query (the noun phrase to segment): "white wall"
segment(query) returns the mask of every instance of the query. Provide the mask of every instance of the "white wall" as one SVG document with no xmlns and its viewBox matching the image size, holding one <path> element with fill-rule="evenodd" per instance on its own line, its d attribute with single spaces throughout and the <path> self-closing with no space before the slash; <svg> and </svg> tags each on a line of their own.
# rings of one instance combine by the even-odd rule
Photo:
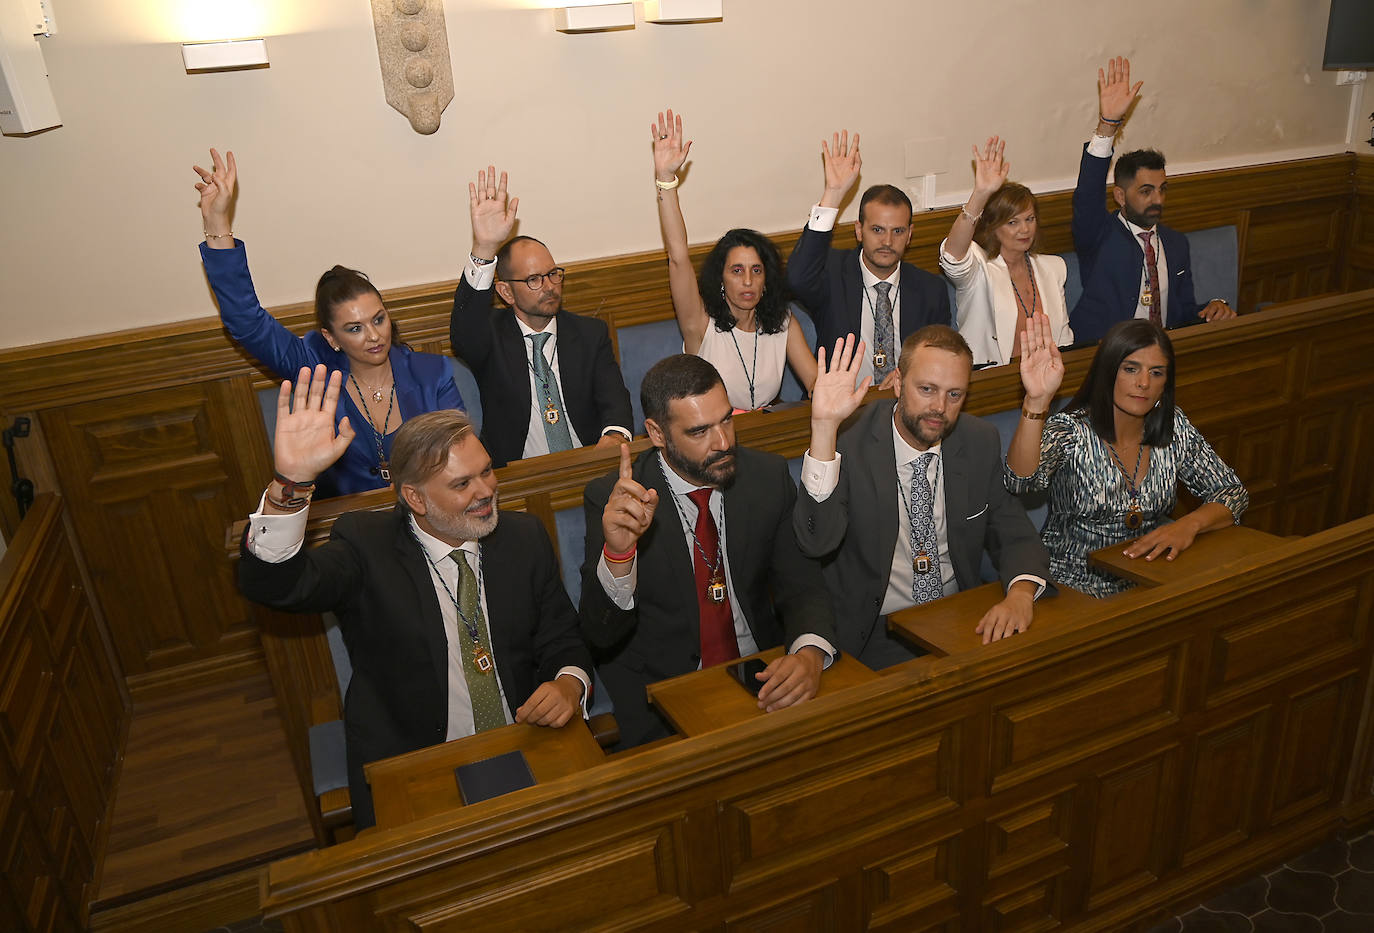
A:
<svg viewBox="0 0 1374 933">
<path fill-rule="evenodd" d="M 537 0 L 444 0 L 457 92 L 436 135 L 424 138 L 384 102 L 368 3 L 363 0 L 220 0 L 54 0 L 61 33 L 42 41 L 64 127 L 30 138 L 0 138 L 0 348 L 213 315 L 196 252 L 200 223 L 190 166 L 212 145 L 235 149 L 243 176 L 235 231 L 247 242 L 261 296 L 267 305 L 309 299 L 317 275 L 334 261 L 361 267 L 384 288 L 455 278 L 469 243 L 465 183 L 491 160 L 510 171 L 525 232 L 541 237 L 563 261 L 657 247 L 647 123 L 661 106 L 683 111 L 696 162 L 682 190 L 693 242 L 740 224 L 770 231 L 799 227 L 820 189 L 819 138 L 842 125 L 862 131 L 866 183 L 904 180 L 906 141 L 943 137 L 937 204 L 954 203 L 969 186 L 968 146 L 995 131 L 1008 138 L 1014 177 L 1042 190 L 1070 186 L 1081 142 L 1094 124 L 1096 68 L 1112 54 L 1128 54 L 1146 87 L 1124 142 L 1162 148 L 1174 171 L 1344 151 L 1351 91 L 1320 70 L 1328 3 L 1305 0 L 1158 0 L 1146 5 L 1084 0 L 849 0 L 725 0 L 725 22 L 587 35 L 558 35 Z M 214 38 L 214 29 L 269 36 L 270 69 L 187 76 L 180 61 L 180 40 Z M 196 18 L 226 8 L 245 18 L 220 27 L 197 27 Z"/>
</svg>

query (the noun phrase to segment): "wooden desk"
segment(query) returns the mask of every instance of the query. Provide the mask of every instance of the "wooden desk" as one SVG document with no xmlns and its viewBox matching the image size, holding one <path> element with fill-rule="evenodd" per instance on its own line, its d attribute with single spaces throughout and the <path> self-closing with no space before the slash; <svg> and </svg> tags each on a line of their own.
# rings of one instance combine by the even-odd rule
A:
<svg viewBox="0 0 1374 933">
<path fill-rule="evenodd" d="M 1151 561 L 1127 558 L 1123 552 L 1129 542 L 1114 544 L 1090 553 L 1088 562 L 1094 567 L 1142 586 L 1156 586 L 1171 582 L 1181 577 L 1232 562 L 1274 548 L 1285 540 L 1277 535 L 1241 526 L 1232 526 L 1197 536 L 1193 545 L 1172 561 L 1161 558 Z"/>
<path fill-rule="evenodd" d="M 453 770 L 457 767 L 517 749 L 523 752 L 536 782 L 541 784 L 604 763 L 606 757 L 580 716 L 561 729 L 515 724 L 365 765 L 365 775 L 372 789 L 378 829 L 394 827 L 430 815 L 460 808 L 464 806 Z"/>
<path fill-rule="evenodd" d="M 758 707 L 756 698 L 746 691 L 726 670 L 727 665 L 718 665 L 649 685 L 647 689 L 650 702 L 656 705 L 677 731 L 689 738 L 767 715 Z M 846 688 L 870 682 L 880 676 L 853 657 L 842 655 L 822 676 L 818 697 L 828 696 Z M 782 647 L 777 647 L 752 656 L 770 662 L 784 653 Z"/>
<path fill-rule="evenodd" d="M 940 657 L 962 654 L 983 648 L 982 636 L 975 632 L 976 625 L 986 611 L 1004 597 L 1000 583 L 989 583 L 924 605 L 915 606 L 888 616 L 889 629 L 901 637 Z M 1045 596 L 1036 601 L 1032 628 L 1050 625 L 1076 617 L 1101 605 L 1099 600 L 1060 584 L 1056 596 Z"/>
</svg>

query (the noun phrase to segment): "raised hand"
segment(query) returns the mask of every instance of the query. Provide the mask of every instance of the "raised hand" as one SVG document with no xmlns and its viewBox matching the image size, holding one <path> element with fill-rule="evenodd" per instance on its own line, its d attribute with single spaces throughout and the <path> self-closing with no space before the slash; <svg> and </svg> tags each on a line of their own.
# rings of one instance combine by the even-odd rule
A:
<svg viewBox="0 0 1374 933">
<path fill-rule="evenodd" d="M 821 148 L 825 178 L 825 188 L 821 204 L 827 207 L 838 207 L 841 200 L 854 186 L 859 176 L 862 164 L 859 148 L 859 133 L 855 133 L 851 142 L 846 130 L 833 134 L 832 142 L 828 145 L 824 139 L 821 143 Z"/>
<path fill-rule="evenodd" d="M 812 393 L 812 421 L 828 422 L 838 425 L 859 407 L 871 383 L 871 375 L 856 384 L 857 377 L 862 368 L 865 343 L 849 333 L 844 339 L 837 340 L 828 365 L 825 346 L 818 347 L 817 356 L 817 377 Z"/>
<path fill-rule="evenodd" d="M 1005 183 L 1009 175 L 1010 165 L 1004 158 L 1005 141 L 996 136 L 988 138 L 984 151 L 980 154 L 977 146 L 973 146 L 974 174 L 973 200 L 977 199 L 980 206 L 985 203 L 988 197 Z"/>
<path fill-rule="evenodd" d="M 618 554 L 630 551 L 650 525 L 658 503 L 658 490 L 647 489 L 633 478 L 629 445 L 622 443 L 618 479 L 610 494 L 602 516 L 603 536 L 607 550 Z M 618 567 L 625 566 L 628 573 L 628 565 L 611 564 L 613 574 Z"/>
<path fill-rule="evenodd" d="M 212 169 L 208 170 L 198 165 L 192 167 L 202 180 L 194 185 L 200 196 L 200 206 L 205 232 L 209 234 L 226 234 L 230 232 L 229 215 L 235 193 L 237 173 L 235 158 L 232 151 L 227 151 L 223 159 L 215 148 L 210 148 Z M 219 245 L 212 240 L 212 245 Z"/>
<path fill-rule="evenodd" d="M 1048 317 L 1043 311 L 1036 313 L 1020 336 L 1020 372 L 1025 394 L 1026 408 L 1037 411 L 1047 410 L 1063 380 L 1064 368 L 1062 357 L 1053 337 Z"/>
<path fill-rule="evenodd" d="M 353 439 L 355 433 L 346 416 L 338 422 L 337 433 L 334 420 L 339 400 L 343 372 L 336 370 L 330 373 L 324 364 L 318 364 L 312 374 L 309 368 L 301 367 L 293 390 L 290 380 L 282 382 L 278 397 L 273 447 L 274 467 L 279 475 L 296 483 L 310 483 L 341 457 Z"/>
<path fill-rule="evenodd" d="M 1098 78 L 1099 110 L 1100 117 L 1110 121 L 1118 121 L 1122 119 L 1144 82 L 1137 82 L 1133 87 L 1130 82 L 1130 64 L 1127 58 L 1119 56 L 1108 62 L 1106 73 L 1099 67 Z"/>
<path fill-rule="evenodd" d="M 503 171 L 498 174 L 494 166 L 489 166 L 486 171 L 479 171 L 476 183 L 469 183 L 470 215 L 474 246 L 473 254 L 484 259 L 492 258 L 503 242 L 509 238 L 516 222 L 519 198 L 508 198 L 507 185 L 507 173 Z"/>
<path fill-rule="evenodd" d="M 683 142 L 682 120 L 680 113 L 675 115 L 669 108 L 666 112 L 659 112 L 657 124 L 651 122 L 651 134 L 653 138 L 653 155 L 656 180 L 666 182 L 671 182 L 686 162 L 692 145 L 692 141 Z"/>
</svg>

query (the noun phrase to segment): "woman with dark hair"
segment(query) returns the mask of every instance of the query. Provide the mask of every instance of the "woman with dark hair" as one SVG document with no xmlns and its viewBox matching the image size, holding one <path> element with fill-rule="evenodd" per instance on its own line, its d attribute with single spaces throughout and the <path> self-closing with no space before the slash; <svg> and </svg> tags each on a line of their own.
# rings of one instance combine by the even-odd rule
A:
<svg viewBox="0 0 1374 933">
<path fill-rule="evenodd" d="M 1010 166 L 1003 158 L 1005 142 L 991 136 L 982 154 L 974 147 L 974 189 L 940 247 L 940 263 L 945 275 L 956 287 L 957 327 L 975 353 L 975 363 L 1005 364 L 1017 354 L 1019 336 L 1035 313 L 1043 311 L 1048 317 L 1055 342 L 1062 347 L 1074 343 L 1065 300 L 1066 263 L 1058 255 L 1038 253 L 1038 204 L 1027 187 L 1007 181 Z"/>
<path fill-rule="evenodd" d="M 1021 336 L 1020 372 L 1025 392 L 1022 414 L 1008 451 L 1004 478 L 1009 492 L 1049 489 L 1049 512 L 1042 534 L 1055 580 L 1099 598 L 1125 589 L 1131 584 L 1088 567 L 1087 555 L 1098 548 L 1136 538 L 1124 551 L 1129 558 L 1172 559 L 1192 544 L 1198 534 L 1238 523 L 1250 500 L 1239 479 L 1175 405 L 1175 360 L 1172 344 L 1162 329 L 1143 318 L 1120 322 L 1109 330 L 1099 345 L 1082 386 L 1061 412 L 1049 417 L 1049 408 L 1065 372 L 1048 318 L 1039 312 Z M 1179 480 L 1204 504 L 1174 521 L 1168 520 L 1176 505 L 1176 487 Z"/>
<path fill-rule="evenodd" d="M 427 411 L 464 407 L 446 357 L 413 351 L 402 343 L 377 290 L 363 273 L 337 265 L 323 274 L 317 285 L 315 306 L 318 329 L 298 338 L 268 314 L 257 298 L 248 267 L 245 246 L 231 234 L 229 214 L 235 192 L 237 171 L 232 151 L 222 156 L 211 148 L 212 171 L 196 166 L 205 239 L 200 248 L 205 271 L 218 303 L 222 321 L 231 338 L 281 379 L 294 379 L 301 368 L 323 364 L 344 374 L 347 391 L 337 415 L 354 426 L 355 436 L 348 450 L 317 482 L 319 497 L 342 495 L 390 485 L 389 459 L 392 437 L 404 420 Z"/>
<path fill-rule="evenodd" d="M 679 173 L 687 158 L 692 142 L 683 142 L 681 117 L 669 110 L 650 126 L 654 139 L 655 181 L 664 246 L 668 257 L 670 289 L 685 352 L 709 360 L 721 374 L 732 405 L 739 411 L 761 408 L 775 401 L 782 383 L 784 363 L 789 363 L 808 393 L 816 379 L 816 361 L 803 332 L 788 309 L 782 258 L 770 240 L 756 231 L 737 228 L 726 233 L 706 257 L 699 278 L 693 273 L 685 224 L 678 197 Z"/>
</svg>

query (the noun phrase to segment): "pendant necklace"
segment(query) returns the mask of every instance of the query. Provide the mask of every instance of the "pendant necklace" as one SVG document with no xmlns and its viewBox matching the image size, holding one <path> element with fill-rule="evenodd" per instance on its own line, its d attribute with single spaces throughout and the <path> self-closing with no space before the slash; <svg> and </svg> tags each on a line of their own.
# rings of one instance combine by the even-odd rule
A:
<svg viewBox="0 0 1374 933">
<path fill-rule="evenodd" d="M 1038 290 L 1035 282 L 1033 269 L 1028 252 L 1022 255 L 1025 261 L 1031 292 L 1031 301 L 1029 310 L 1009 272 L 1009 276 L 1018 305 L 1027 319 L 1032 319 L 1038 305 Z"/>
<path fill-rule="evenodd" d="M 485 674 L 490 673 L 494 670 L 494 664 L 489 654 L 480 643 L 480 634 L 477 623 L 479 618 L 470 619 L 463 613 L 460 603 L 448 586 L 439 570 L 438 566 L 415 535 L 412 528 L 412 534 L 444 591 L 453 604 L 460 620 L 472 643 L 472 655 L 471 662 L 478 672 Z M 478 603 L 477 613 L 480 614 L 480 602 L 483 584 L 482 562 L 479 555 L 477 571 Z"/>
<path fill-rule="evenodd" d="M 1108 443 L 1109 452 L 1125 479 L 1131 501 L 1125 517 L 1125 526 L 1132 531 L 1139 529 L 1143 523 L 1143 513 L 1140 506 L 1140 487 L 1137 482 L 1143 450 L 1145 446 L 1142 442 L 1139 446 L 1134 470 L 1128 475 L 1124 464 L 1118 455 L 1113 444 Z"/>
<path fill-rule="evenodd" d="M 395 391 L 394 380 L 391 386 L 387 412 L 380 430 L 376 426 L 365 397 L 355 376 L 350 372 L 349 377 L 357 392 L 373 436 L 378 464 L 373 470 L 374 475 L 378 475 L 386 482 L 390 482 L 390 471 L 382 440 L 386 433 L 395 402 Z M 381 402 L 381 394 L 379 390 L 373 394 L 374 401 Z"/>
<path fill-rule="evenodd" d="M 755 391 L 755 380 L 757 369 L 757 352 L 759 337 L 756 320 L 756 328 L 754 332 L 753 361 L 753 369 L 747 368 L 735 334 L 735 328 L 732 327 L 730 333 L 749 388 L 750 410 L 756 410 Z"/>
<path fill-rule="evenodd" d="M 707 555 L 695 531 L 695 523 L 689 521 L 677 495 L 671 491 L 671 484 L 669 484 L 670 494 L 684 527 L 689 530 L 696 550 L 711 575 L 704 594 L 714 603 L 719 604 L 726 602 L 727 590 L 723 572 L 722 534 L 717 535 L 716 551 L 714 563 Z M 668 480 L 660 457 L 658 466 L 667 484 Z"/>
<path fill-rule="evenodd" d="M 915 543 L 913 533 L 909 545 L 912 551 L 912 564 L 914 574 L 924 575 L 930 572 L 932 568 L 932 557 L 927 553 L 924 541 L 932 535 L 922 534 L 922 542 L 918 547 Z M 903 507 L 910 523 L 911 519 L 911 512 L 906 492 L 899 477 L 896 484 Z M 932 487 L 932 523 L 933 521 L 933 505 L 935 492 L 939 484 L 941 458 L 936 456 L 935 461 L 936 475 L 935 482 Z M 928 532 L 934 529 L 923 529 Z"/>
<path fill-rule="evenodd" d="M 553 403 L 553 395 L 549 380 L 541 376 L 534 367 L 531 359 L 527 357 L 526 361 L 531 373 L 539 383 L 543 391 L 543 395 L 547 400 L 543 414 L 544 420 L 550 425 L 557 425 L 561 419 L 561 413 L 558 407 Z M 546 361 L 548 371 L 552 376 L 552 365 Z M 531 343 L 531 353 L 540 352 Z"/>
</svg>

